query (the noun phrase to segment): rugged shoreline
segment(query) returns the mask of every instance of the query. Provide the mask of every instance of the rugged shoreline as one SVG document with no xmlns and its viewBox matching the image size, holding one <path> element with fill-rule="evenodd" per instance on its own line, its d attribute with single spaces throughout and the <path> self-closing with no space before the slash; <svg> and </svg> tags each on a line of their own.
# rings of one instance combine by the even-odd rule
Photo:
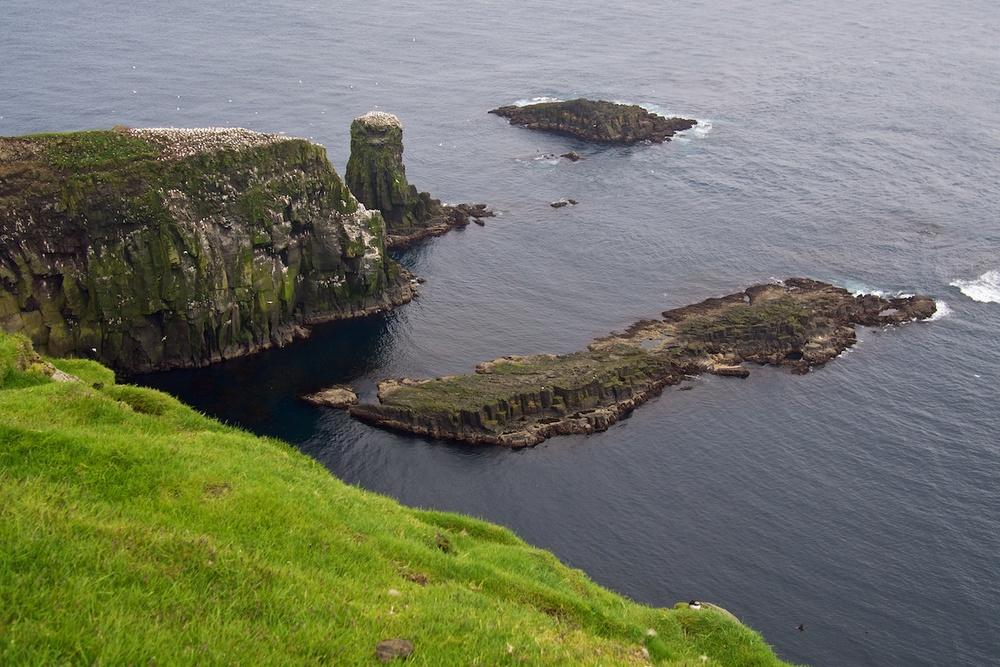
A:
<svg viewBox="0 0 1000 667">
<path fill-rule="evenodd" d="M 689 129 L 697 124 L 697 120 L 674 117 L 668 118 L 650 112 L 640 106 L 615 103 L 607 101 L 595 101 L 581 98 L 567 101 L 534 103 L 522 106 L 510 105 L 499 107 L 488 112 L 508 119 L 511 125 L 520 125 L 529 129 L 545 131 L 568 136 L 593 143 L 630 145 L 640 142 L 662 143 L 670 140 L 676 133 Z"/>
<path fill-rule="evenodd" d="M 388 236 L 381 212 L 360 205 L 328 161 L 325 149 L 304 140 L 234 128 L 115 128 L 110 130 L 0 138 L 0 328 L 25 334 L 43 354 L 96 359 L 124 373 L 202 366 L 284 344 L 306 334 L 308 324 L 362 316 L 406 303 L 416 294 L 416 281 L 387 255 Z"/>
<path fill-rule="evenodd" d="M 895 325 L 931 317 L 937 309 L 932 299 L 921 296 L 883 298 L 872 294 L 855 296 L 843 288 L 807 279 L 790 279 L 781 284 L 756 285 L 741 292 L 664 312 L 663 319 L 638 321 L 625 332 L 598 339 L 585 351 L 562 355 L 509 356 L 479 365 L 474 374 L 426 380 L 389 380 L 379 384 L 378 402 L 350 406 L 350 413 L 358 419 L 385 428 L 440 439 L 518 447 L 535 445 L 554 435 L 602 431 L 669 386 L 701 373 L 744 377 L 751 372 L 746 363 L 779 365 L 801 374 L 832 359 L 856 343 L 855 326 Z"/>
</svg>

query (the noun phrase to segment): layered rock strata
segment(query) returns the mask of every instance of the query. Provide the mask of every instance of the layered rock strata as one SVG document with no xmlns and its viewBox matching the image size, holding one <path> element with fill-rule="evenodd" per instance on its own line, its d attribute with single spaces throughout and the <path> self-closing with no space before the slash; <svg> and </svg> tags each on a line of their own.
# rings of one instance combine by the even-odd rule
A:
<svg viewBox="0 0 1000 667">
<path fill-rule="evenodd" d="M 402 123 L 393 114 L 373 111 L 353 120 L 351 127 L 351 151 L 344 177 L 351 191 L 368 209 L 380 211 L 386 222 L 389 248 L 404 247 L 420 239 L 439 235 L 453 228 L 467 226 L 471 219 L 482 225 L 482 218 L 495 215 L 483 204 L 446 205 L 426 192 L 420 192 L 407 181 L 403 160 Z"/>
<path fill-rule="evenodd" d="M 513 105 L 499 107 L 488 112 L 508 119 L 511 124 L 519 125 L 532 129 L 562 134 L 593 143 L 630 145 L 644 141 L 658 143 L 667 141 L 678 132 L 689 129 L 697 124 L 696 120 L 673 117 L 668 118 L 654 114 L 636 105 L 621 104 L 605 101 L 594 101 L 581 98 L 562 102 L 546 102 L 521 106 Z"/>
<path fill-rule="evenodd" d="M 781 284 L 758 285 L 739 293 L 664 312 L 663 319 L 638 321 L 625 332 L 598 339 L 587 350 L 565 355 L 512 356 L 478 365 L 475 374 L 424 380 L 392 380 L 379 384 L 379 403 L 351 406 L 352 416 L 386 428 L 437 438 L 516 447 L 534 445 L 556 434 L 600 432 L 666 387 L 703 372 L 745 377 L 750 371 L 743 363 L 772 364 L 803 373 L 832 359 L 856 342 L 855 326 L 892 325 L 931 317 L 937 309 L 931 298 L 916 296 L 887 299 L 874 295 L 854 296 L 842 288 L 806 279 L 790 279 Z"/>
<path fill-rule="evenodd" d="M 303 333 L 303 324 L 361 315 L 407 302 L 416 290 L 409 275 L 386 256 L 384 219 L 357 202 L 329 163 L 324 149 L 306 141 L 230 128 L 190 130 L 117 128 L 113 130 L 0 138 L 0 326 L 11 332 L 24 332 L 44 355 L 89 357 L 126 372 L 201 365 L 282 343 Z"/>
</svg>

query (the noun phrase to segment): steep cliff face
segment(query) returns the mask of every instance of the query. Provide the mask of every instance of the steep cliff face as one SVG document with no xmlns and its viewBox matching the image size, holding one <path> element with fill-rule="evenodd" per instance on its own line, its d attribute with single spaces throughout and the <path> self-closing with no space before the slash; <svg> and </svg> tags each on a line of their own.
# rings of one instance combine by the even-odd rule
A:
<svg viewBox="0 0 1000 667">
<path fill-rule="evenodd" d="M 324 148 L 305 141 L 232 129 L 182 130 L 116 130 L 0 139 L 0 326 L 11 332 L 24 332 L 43 354 L 89 356 L 125 371 L 200 365 L 285 342 L 300 332 L 302 323 L 355 316 L 408 301 L 413 296 L 409 275 L 385 256 L 385 227 L 380 213 L 368 211 L 356 201 L 327 160 Z"/>
<path fill-rule="evenodd" d="M 467 226 L 471 219 L 482 225 L 481 218 L 495 215 L 483 204 L 446 205 L 426 192 L 420 192 L 407 181 L 403 159 L 402 123 L 394 116 L 388 113 L 373 111 L 355 119 L 351 126 L 351 152 L 345 173 L 346 184 L 364 206 L 381 212 L 387 224 L 387 242 L 392 247 L 401 247 L 426 237 L 440 235 L 452 228 Z"/>
</svg>

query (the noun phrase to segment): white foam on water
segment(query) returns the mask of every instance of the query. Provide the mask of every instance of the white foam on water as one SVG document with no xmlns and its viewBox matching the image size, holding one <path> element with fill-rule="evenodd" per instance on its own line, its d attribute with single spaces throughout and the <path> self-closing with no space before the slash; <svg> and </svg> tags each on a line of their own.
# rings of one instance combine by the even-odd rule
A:
<svg viewBox="0 0 1000 667">
<path fill-rule="evenodd" d="M 991 270 L 972 280 L 968 280 L 956 279 L 949 283 L 950 286 L 956 287 L 966 296 L 978 302 L 985 302 L 1000 303 L 1000 271 L 996 270 Z"/>
<path fill-rule="evenodd" d="M 953 312 L 948 303 L 942 300 L 936 300 L 936 306 L 937 310 L 927 321 L 936 321 L 950 316 Z"/>
<path fill-rule="evenodd" d="M 890 298 L 900 295 L 872 288 L 862 283 L 851 281 L 843 281 L 843 287 L 854 296 L 859 296 L 871 294 L 883 298 Z"/>
<path fill-rule="evenodd" d="M 696 119 L 697 123 L 694 127 L 687 131 L 697 137 L 702 138 L 706 136 L 710 132 L 713 127 L 711 121 Z"/>
<path fill-rule="evenodd" d="M 676 137 L 683 137 L 690 135 L 699 138 L 704 138 L 711 130 L 713 126 L 711 120 L 707 119 L 696 119 L 696 125 L 689 129 L 677 133 Z M 639 103 L 636 105 L 650 112 L 667 118 L 676 117 L 692 118 L 692 116 L 677 112 L 656 104 L 648 103 Z M 634 104 L 630 102 L 616 100 L 616 102 L 623 104 Z"/>
<path fill-rule="evenodd" d="M 520 107 L 536 104 L 550 102 L 556 102 L 565 101 L 559 98 L 542 96 L 526 99 L 521 99 L 514 102 L 513 105 Z"/>
</svg>

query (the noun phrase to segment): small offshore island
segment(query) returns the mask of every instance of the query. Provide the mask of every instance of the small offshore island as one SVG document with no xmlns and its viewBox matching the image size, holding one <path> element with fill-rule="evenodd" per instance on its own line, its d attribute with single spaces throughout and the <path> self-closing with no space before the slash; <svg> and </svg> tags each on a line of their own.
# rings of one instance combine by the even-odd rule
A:
<svg viewBox="0 0 1000 667">
<path fill-rule="evenodd" d="M 561 355 L 510 356 L 478 365 L 475 374 L 424 380 L 390 380 L 379 384 L 379 404 L 352 404 L 349 412 L 357 418 L 382 427 L 437 438 L 514 447 L 533 446 L 554 435 L 602 431 L 666 387 L 705 372 L 745 378 L 750 372 L 743 362 L 784 366 L 799 374 L 831 360 L 856 342 L 855 326 L 895 325 L 931 317 L 936 311 L 936 302 L 925 296 L 886 298 L 870 294 L 855 296 L 843 288 L 799 277 L 780 284 L 760 284 L 738 293 L 665 312 L 662 320 L 643 320 L 632 325 L 626 332 L 598 339 L 585 351 Z"/>
<path fill-rule="evenodd" d="M 663 143 L 679 132 L 689 129 L 697 124 L 697 120 L 680 118 L 667 118 L 650 112 L 637 105 L 631 105 L 602 101 L 595 101 L 581 98 L 567 101 L 534 103 L 522 106 L 508 105 L 493 109 L 489 113 L 507 118 L 511 124 L 524 126 L 529 129 L 546 131 L 569 136 L 593 143 L 630 145 L 640 142 Z"/>
</svg>

